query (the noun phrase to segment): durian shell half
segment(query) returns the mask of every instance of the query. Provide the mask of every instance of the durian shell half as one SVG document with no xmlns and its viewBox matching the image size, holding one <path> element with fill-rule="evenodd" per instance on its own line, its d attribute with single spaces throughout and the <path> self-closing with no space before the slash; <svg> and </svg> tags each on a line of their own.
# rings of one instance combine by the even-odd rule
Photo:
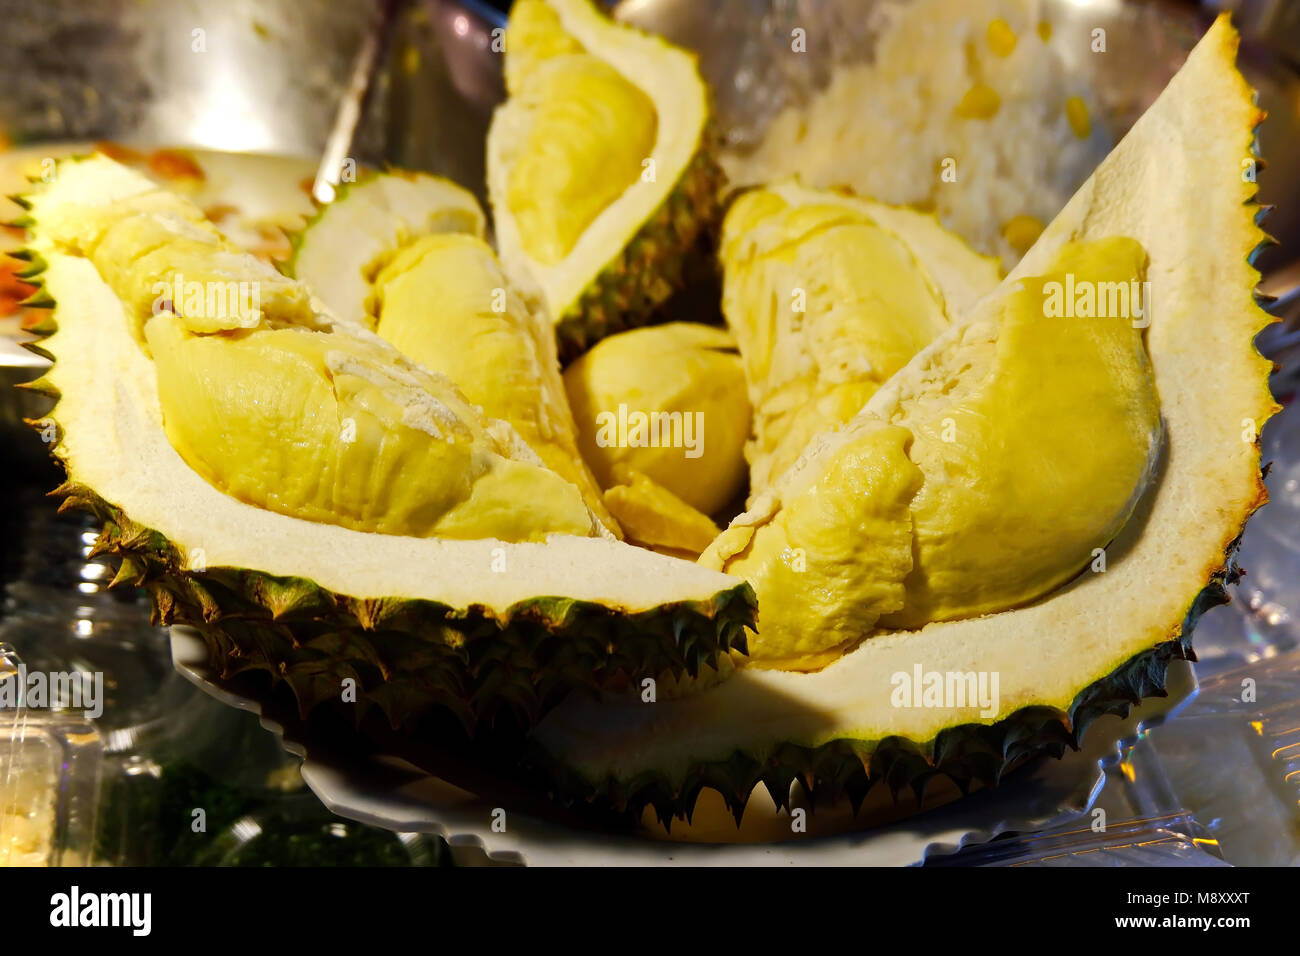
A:
<svg viewBox="0 0 1300 956">
<path fill-rule="evenodd" d="M 1085 574 L 1036 603 L 1000 613 L 874 636 L 828 667 L 810 674 L 746 668 L 704 691 L 651 704 L 575 697 L 556 710 L 535 730 L 533 763 L 560 794 L 637 810 L 652 805 L 663 821 L 690 812 L 704 787 L 718 790 L 738 821 L 755 786 L 762 782 L 778 805 L 786 805 L 796 780 L 821 801 L 845 796 L 856 804 L 877 784 L 920 793 L 939 774 L 963 786 L 996 783 L 1005 769 L 1037 753 L 1062 754 L 1102 714 L 1123 714 L 1144 697 L 1163 694 L 1168 661 L 1191 656 L 1190 634 L 1202 612 L 1226 600 L 1225 587 L 1238 573 L 1232 558 L 1245 520 L 1268 499 L 1260 474 L 1259 430 L 1277 409 L 1267 385 L 1271 365 L 1254 348 L 1255 335 L 1272 319 L 1256 302 L 1253 253 L 1267 238 L 1257 224 L 1256 186 L 1242 169 L 1255 155 L 1254 130 L 1264 116 L 1234 63 L 1238 37 L 1225 14 L 1217 20 L 1160 97 L 1053 221 L 1004 284 L 1041 272 L 1067 240 L 1122 235 L 1138 239 L 1149 252 L 1153 315 L 1146 335 L 1168 437 L 1158 474 L 1134 515 L 1107 551 L 1107 571 Z M 919 665 L 929 672 L 998 672 L 1000 707 L 986 718 L 970 707 L 892 707 L 891 676 Z M 960 321 L 881 389 L 863 413 L 887 407 L 899 382 L 962 329 Z M 822 440 L 827 448 L 851 436 L 852 425 Z"/>
</svg>

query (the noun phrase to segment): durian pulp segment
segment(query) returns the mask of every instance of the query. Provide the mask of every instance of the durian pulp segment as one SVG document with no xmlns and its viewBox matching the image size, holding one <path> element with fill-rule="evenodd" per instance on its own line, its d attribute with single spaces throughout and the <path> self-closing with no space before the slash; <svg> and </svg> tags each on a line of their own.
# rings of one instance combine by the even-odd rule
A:
<svg viewBox="0 0 1300 956">
<path fill-rule="evenodd" d="M 624 332 L 605 339 L 565 369 L 564 382 L 577 425 L 582 454 L 605 489 L 623 483 L 618 473 L 621 467 L 637 472 L 704 516 L 718 513 L 741 493 L 745 477 L 743 450 L 751 419 L 743 372 L 733 338 L 723 329 L 692 323 L 677 322 Z"/>
<path fill-rule="evenodd" d="M 918 395 L 897 421 L 914 433 L 910 456 L 929 478 L 911 506 L 917 563 L 908 579 L 905 606 L 879 622 L 889 628 L 916 628 L 929 621 L 973 616 L 1014 606 L 1044 594 L 1095 562 L 1094 549 L 1103 548 L 1122 528 L 1151 477 L 1158 456 L 1162 432 L 1159 401 L 1143 340 L 1146 252 L 1135 240 L 1117 237 L 1064 246 L 1046 277 L 1026 277 L 1006 302 L 991 357 L 991 375 L 969 392 L 959 371 L 957 388 L 948 395 Z M 1062 314 L 1063 296 L 1069 288 L 1096 290 L 1096 316 Z M 1111 289 L 1131 291 L 1130 308 L 1103 315 L 1114 308 Z"/>
<path fill-rule="evenodd" d="M 1139 289 L 1147 268 L 1144 249 L 1131 239 L 1117 237 L 1066 245 L 1043 276 L 1028 277 L 984 305 L 969 325 L 917 358 L 838 435 L 831 435 L 729 527 L 700 559 L 702 563 L 748 578 L 760 598 L 759 633 L 749 641 L 755 659 L 791 659 L 850 646 L 879 628 L 908 628 L 1015 607 L 1048 592 L 1084 569 L 1123 526 L 1152 474 L 1162 436 L 1159 405 L 1140 327 L 1139 298 L 1124 313 L 1063 318 L 1052 310 L 1052 288 Z"/>
<path fill-rule="evenodd" d="M 431 175 L 401 170 L 365 174 L 356 182 L 341 187 L 333 202 L 321 208 L 296 237 L 294 254 L 287 266 L 287 273 L 306 283 L 338 318 L 366 325 L 366 302 L 375 274 L 397 248 L 421 236 L 439 233 L 462 233 L 484 238 L 487 220 L 474 195 L 451 181 Z"/>
<path fill-rule="evenodd" d="M 234 497 L 281 513 L 367 531 L 415 536 L 496 537 L 511 541 L 535 539 L 548 532 L 589 534 L 592 520 L 576 489 L 536 463 L 509 458 L 510 448 L 448 382 L 412 368 L 392 368 L 393 353 L 378 343 L 342 332 L 324 333 L 301 328 L 261 329 L 238 335 L 191 335 L 174 316 L 164 312 L 146 322 L 145 334 L 154 359 L 167 436 L 185 459 L 209 481 Z"/>
<path fill-rule="evenodd" d="M 108 282 L 121 294 L 137 338 L 141 336 L 143 319 L 164 307 L 181 317 L 186 327 L 197 334 L 256 327 L 264 321 L 311 324 L 314 320 L 306 289 L 226 240 L 191 202 L 167 190 L 152 188 L 104 206 L 83 209 L 84 214 L 48 224 L 73 248 L 90 259 Z"/>
<path fill-rule="evenodd" d="M 751 501 L 786 472 L 816 436 L 847 423 L 880 387 L 970 304 L 968 289 L 948 300 L 943 284 L 957 274 L 980 295 L 996 286 L 996 269 L 926 217 L 787 183 L 745 193 L 735 202 L 725 221 L 722 249 L 724 276 L 723 311 L 740 347 L 754 411 L 753 437 L 747 448 Z M 945 245 L 942 256 L 929 255 L 934 238 Z"/>
<path fill-rule="evenodd" d="M 605 506 L 599 488 L 580 455 L 555 354 L 551 327 L 538 322 L 510 285 L 489 245 L 475 235 L 444 233 L 421 237 L 397 250 L 376 273 L 367 305 L 376 333 L 417 364 L 448 377 L 489 416 L 509 422 L 546 466 L 577 488 L 592 511 L 612 531 L 619 526 Z"/>
<path fill-rule="evenodd" d="M 617 482 L 604 493 L 605 502 L 618 520 L 629 542 L 664 553 L 693 560 L 715 539 L 720 530 L 709 517 L 692 507 L 670 491 L 641 473 L 620 466 L 616 470 Z"/>
<path fill-rule="evenodd" d="M 653 101 L 610 64 L 584 51 L 579 43 L 564 32 L 558 17 L 542 0 L 520 0 L 505 31 L 511 91 L 531 114 L 524 144 L 508 177 L 506 200 L 515 219 L 523 247 L 533 259 L 551 267 L 564 259 L 597 216 L 640 177 L 656 143 L 658 119 Z"/>
<path fill-rule="evenodd" d="M 85 178 L 95 194 L 48 209 L 40 227 L 62 251 L 85 255 L 124 306 L 124 319 L 151 353 L 167 438 L 188 464 L 215 486 L 242 501 L 285 514 L 362 530 L 415 536 L 494 537 L 509 541 L 537 540 L 549 533 L 592 534 L 593 521 L 577 489 L 543 466 L 505 423 L 485 418 L 447 379 L 418 368 L 376 337 L 313 312 L 305 285 L 285 278 L 223 239 L 191 204 L 110 161 L 97 159 L 70 165 L 62 175 Z"/>
<path fill-rule="evenodd" d="M 745 525 L 746 515 L 739 516 L 699 558 L 705 567 L 722 568 L 749 581 L 760 600 L 759 633 L 748 638 L 750 659 L 760 663 L 772 659 L 793 670 L 821 666 L 826 660 L 802 661 L 798 659 L 840 649 L 865 634 L 883 611 L 900 607 L 904 600 L 904 581 L 912 566 L 909 506 L 924 478 L 906 454 L 911 437 L 905 429 L 889 426 L 870 430 L 838 450 L 807 486 L 755 526 Z"/>
<path fill-rule="evenodd" d="M 561 56 L 585 53 L 584 48 L 578 40 L 565 31 L 557 13 L 545 0 L 518 0 L 511 8 L 506 33 L 506 56 L 504 69 L 507 92 L 511 96 L 520 95 L 524 90 L 530 76 L 534 75 L 542 62 Z"/>
</svg>

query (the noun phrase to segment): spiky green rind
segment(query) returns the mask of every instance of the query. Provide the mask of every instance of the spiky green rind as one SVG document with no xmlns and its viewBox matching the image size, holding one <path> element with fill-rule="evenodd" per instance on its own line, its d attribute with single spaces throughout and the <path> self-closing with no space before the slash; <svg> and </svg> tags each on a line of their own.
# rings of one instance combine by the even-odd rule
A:
<svg viewBox="0 0 1300 956">
<path fill-rule="evenodd" d="M 34 309 L 52 309 L 54 305 L 54 301 L 43 287 L 38 287 L 37 291 L 26 299 L 21 301 L 19 305 L 25 308 Z"/>
<path fill-rule="evenodd" d="M 16 276 L 25 280 L 32 280 L 46 270 L 47 264 L 45 259 L 37 253 L 31 250 L 21 250 L 27 254 L 21 257 L 11 254 L 11 258 L 19 259 L 28 263 L 24 268 L 15 272 Z"/>
<path fill-rule="evenodd" d="M 848 800 L 855 814 L 873 786 L 885 785 L 895 799 L 909 790 L 921 801 L 930 782 L 946 776 L 964 793 L 976 786 L 996 786 L 1005 772 L 1034 757 L 1048 754 L 1059 757 L 1069 748 L 1077 749 L 1089 725 L 1108 713 L 1124 718 L 1143 697 L 1166 697 L 1165 680 L 1170 660 L 1195 660 L 1191 642 L 1192 631 L 1203 612 L 1228 601 L 1225 585 L 1237 579 L 1234 542 L 1221 566 L 1192 603 L 1175 636 L 1135 656 L 1102 679 L 1080 690 L 1066 713 L 1050 707 L 1026 707 L 993 724 L 965 724 L 947 728 L 931 741 L 920 743 L 897 736 L 875 741 L 840 738 L 815 748 L 783 743 L 764 756 L 737 750 L 727 759 L 696 763 L 681 780 L 653 770 L 625 780 L 611 776 L 594 783 L 537 746 L 530 751 L 527 763 L 531 773 L 565 804 L 606 806 L 636 816 L 646 807 L 652 807 L 660 823 L 669 828 L 674 820 L 690 820 L 699 794 L 706 787 L 718 791 L 739 824 L 752 791 L 762 783 L 778 806 L 789 809 L 791 786 L 798 781 L 812 803 Z"/>
<path fill-rule="evenodd" d="M 54 354 L 41 345 L 34 341 L 25 341 L 18 344 L 23 348 L 36 355 L 49 361 L 54 361 Z"/>
<path fill-rule="evenodd" d="M 51 335 L 55 331 L 56 325 L 54 321 L 52 311 L 46 310 L 36 314 L 37 318 L 33 319 L 30 314 L 25 318 L 23 326 L 24 330 L 43 337 Z"/>
<path fill-rule="evenodd" d="M 684 286 L 687 261 L 703 236 L 715 229 L 721 213 L 721 198 L 725 185 L 725 175 L 715 159 L 712 129 L 707 129 L 700 148 L 681 175 L 673 190 L 627 245 L 603 269 L 582 294 L 559 318 L 556 325 L 557 345 L 561 361 L 567 363 L 606 336 L 644 324 L 669 297 Z"/>
<path fill-rule="evenodd" d="M 54 399 L 60 398 L 61 392 L 47 376 L 42 376 L 30 381 L 16 383 L 14 387 L 42 395 Z"/>
<path fill-rule="evenodd" d="M 411 724 L 435 705 L 452 711 L 469 732 L 507 708 L 521 726 L 531 726 L 570 691 L 668 672 L 694 673 L 729 648 L 744 648 L 744 628 L 753 623 L 755 600 L 746 584 L 704 600 L 684 601 L 636 614 L 567 598 L 537 597 L 499 611 L 479 606 L 460 611 L 433 601 L 400 598 L 366 599 L 333 593 L 306 579 L 277 577 L 250 569 L 222 567 L 192 570 L 163 534 L 136 524 L 91 489 L 68 481 L 54 492 L 65 499 L 62 507 L 89 510 L 104 523 L 94 553 L 118 555 L 122 562 L 113 584 L 145 587 L 152 599 L 156 624 L 188 624 L 204 636 L 212 668 L 227 677 L 248 669 L 263 670 L 291 685 L 304 716 L 325 700 L 341 700 L 345 677 L 355 681 L 358 722 L 370 707 L 380 708 L 394 728 Z"/>
</svg>

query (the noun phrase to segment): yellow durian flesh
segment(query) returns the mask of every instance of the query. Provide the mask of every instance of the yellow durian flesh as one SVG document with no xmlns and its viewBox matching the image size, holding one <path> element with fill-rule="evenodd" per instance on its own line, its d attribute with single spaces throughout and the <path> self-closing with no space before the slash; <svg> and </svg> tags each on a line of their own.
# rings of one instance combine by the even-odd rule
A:
<svg viewBox="0 0 1300 956">
<path fill-rule="evenodd" d="M 537 540 L 552 532 L 589 535 L 596 527 L 577 489 L 546 468 L 505 423 L 489 420 L 446 379 L 412 365 L 379 339 L 314 313 L 306 286 L 282 276 L 225 240 L 187 199 L 152 188 L 114 201 L 76 207 L 75 221 L 47 223 L 62 246 L 87 256 L 122 304 L 131 330 L 153 360 L 164 427 L 170 442 L 188 465 L 221 491 L 250 504 L 302 518 L 388 534 Z"/>
<path fill-rule="evenodd" d="M 186 461 L 216 487 L 238 499 L 280 513 L 366 531 L 414 536 L 493 537 L 508 541 L 536 540 L 551 532 L 590 535 L 592 520 L 576 488 L 538 464 L 512 457 L 511 436 L 490 433 L 479 415 L 447 381 L 394 361 L 397 356 L 380 344 L 345 332 L 329 333 L 301 328 L 264 328 L 227 334 L 194 335 L 178 317 L 164 311 L 145 322 L 145 338 L 153 356 L 164 423 L 169 440 Z"/>
<path fill-rule="evenodd" d="M 941 296 L 911 252 L 899 239 L 861 210 L 834 203 L 791 205 L 773 191 L 759 190 L 743 194 L 728 214 L 722 258 L 725 274 L 723 310 L 740 346 L 755 410 L 754 435 L 748 450 L 752 499 L 792 466 L 813 438 L 852 419 L 881 384 L 948 326 Z"/>
<path fill-rule="evenodd" d="M 114 202 L 81 217 L 73 244 L 87 256 L 110 284 L 121 292 L 129 314 L 134 318 L 132 329 L 138 340 L 142 337 L 142 320 L 163 307 L 183 318 L 186 327 L 199 333 L 254 327 L 263 321 L 311 323 L 312 313 L 306 289 L 228 242 L 189 200 L 168 191 L 156 190 Z"/>
<path fill-rule="evenodd" d="M 718 513 L 739 495 L 745 482 L 744 447 L 751 417 L 743 372 L 733 338 L 723 329 L 694 323 L 677 322 L 625 332 L 606 338 L 564 370 L 564 382 L 577 426 L 580 451 L 603 488 L 618 484 L 617 468 L 624 467 L 640 473 L 706 516 Z"/>
<path fill-rule="evenodd" d="M 827 652 L 844 649 L 880 628 L 917 628 L 928 622 L 984 614 L 1032 601 L 1085 569 L 1125 523 L 1151 477 L 1161 440 L 1159 405 L 1140 327 L 1133 315 L 1058 318 L 1047 314 L 1051 284 L 1122 283 L 1132 289 L 1144 278 L 1145 252 L 1129 238 L 1066 245 L 1046 275 L 1027 279 L 986 310 L 992 317 L 951 332 L 849 425 L 845 437 L 815 454 L 727 529 L 700 559 L 703 564 L 743 575 L 754 585 L 760 604 L 758 631 L 748 643 L 755 660 L 826 663 Z"/>
<path fill-rule="evenodd" d="M 819 476 L 757 529 L 733 524 L 701 555 L 700 562 L 749 580 L 759 598 L 758 634 L 748 639 L 751 660 L 793 659 L 835 649 L 856 640 L 875 619 L 904 605 L 904 578 L 912 567 L 912 537 L 908 506 L 923 481 L 921 473 L 906 455 L 910 436 L 904 429 L 888 426 L 871 431 L 838 450 Z"/>
<path fill-rule="evenodd" d="M 534 73 L 543 61 L 560 56 L 585 52 L 581 44 L 564 30 L 557 13 L 543 0 L 518 0 L 512 5 L 505 33 L 506 55 L 504 71 L 507 91 L 511 97 L 522 93 L 528 76 Z"/>
<path fill-rule="evenodd" d="M 601 491 L 579 454 L 572 418 L 551 342 L 540 338 L 549 335 L 510 286 L 491 247 L 474 235 L 449 233 L 424 236 L 402 247 L 377 271 L 367 305 L 376 333 L 413 361 L 452 380 L 472 402 L 481 406 L 488 416 L 509 422 L 545 465 L 578 488 L 588 506 L 613 533 L 619 528 L 603 502 Z"/>
<path fill-rule="evenodd" d="M 668 490 L 639 472 L 620 467 L 616 469 L 618 483 L 609 488 L 604 495 L 606 505 L 618 520 L 627 539 L 631 543 L 676 556 L 694 559 L 709 546 L 719 533 L 719 529 L 708 516 L 695 509 Z"/>
<path fill-rule="evenodd" d="M 539 0 L 515 6 L 506 31 L 507 75 L 511 95 L 525 105 L 530 115 L 527 133 L 507 180 L 506 202 L 516 222 L 523 247 L 530 257 L 547 266 L 562 262 L 597 216 L 640 178 L 654 150 L 659 120 L 652 98 L 624 77 L 615 66 L 587 52 L 563 31 L 556 13 Z"/>
<path fill-rule="evenodd" d="M 1137 315 L 1044 317 L 1051 282 L 1068 289 L 1067 274 L 1099 289 L 1124 287 L 1139 294 L 1147 257 L 1138 242 L 1119 237 L 1065 246 L 1047 277 L 1026 278 L 1005 306 L 988 372 L 978 389 L 930 394 L 898 420 L 915 435 L 910 456 L 928 477 L 912 506 L 917 562 L 908 578 L 906 606 L 880 622 L 887 627 L 916 627 L 928 621 L 979 615 L 1022 603 L 1055 588 L 1095 561 L 1094 550 L 1106 546 L 1128 519 L 1155 466 L 1162 434 L 1158 398 Z"/>
</svg>

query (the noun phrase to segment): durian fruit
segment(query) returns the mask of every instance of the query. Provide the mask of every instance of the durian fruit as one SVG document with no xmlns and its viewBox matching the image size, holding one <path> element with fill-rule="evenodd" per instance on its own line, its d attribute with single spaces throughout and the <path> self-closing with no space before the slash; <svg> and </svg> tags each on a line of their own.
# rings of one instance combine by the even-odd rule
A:
<svg viewBox="0 0 1300 956">
<path fill-rule="evenodd" d="M 633 543 L 697 556 L 719 531 L 710 518 L 735 501 L 746 480 L 743 451 L 750 420 L 743 370 L 732 337 L 723 329 L 694 323 L 676 322 L 619 333 L 604 340 L 565 369 L 564 382 L 578 429 L 579 447 L 605 491 L 605 499 Z"/>
<path fill-rule="evenodd" d="M 709 96 L 693 55 L 662 40 L 610 22 L 591 0 L 518 0 L 505 32 L 507 100 L 494 114 L 487 143 L 488 186 L 499 253 L 508 274 L 529 295 L 536 298 L 555 324 L 561 358 L 567 361 L 604 336 L 640 324 L 682 284 L 686 258 L 718 216 L 722 177 L 711 140 Z"/>
<path fill-rule="evenodd" d="M 172 445 L 188 465 L 224 493 L 253 506 L 312 521 L 333 523 L 360 531 L 421 537 L 496 538 L 505 541 L 539 541 L 553 533 L 591 535 L 598 526 L 576 487 L 545 466 L 511 430 L 486 417 L 446 379 L 404 362 L 390 349 L 345 327 L 335 331 L 276 325 L 274 319 L 236 334 L 197 334 L 182 317 L 164 310 L 145 321 L 144 336 L 153 364 L 165 431 Z"/>
<path fill-rule="evenodd" d="M 977 254 L 929 215 L 786 181 L 743 193 L 730 207 L 724 223 L 721 258 L 724 274 L 723 311 L 740 347 L 754 411 L 753 437 L 748 447 L 751 500 L 789 469 L 814 437 L 849 421 L 883 383 L 999 282 L 997 260 Z"/>
<path fill-rule="evenodd" d="M 316 309 L 305 286 L 267 269 L 214 234 L 194 207 L 104 157 L 60 163 L 54 179 L 27 197 L 32 232 L 26 258 L 40 268 L 37 304 L 52 308 L 46 339 L 33 347 L 55 364 L 33 387 L 58 399 L 48 419 L 58 435 L 52 451 L 67 471 L 65 506 L 90 509 L 105 522 L 96 548 L 122 557 L 115 583 L 147 587 L 160 622 L 190 624 L 204 636 L 219 672 L 259 669 L 292 686 L 304 714 L 327 700 L 359 721 L 375 710 L 399 727 L 438 707 L 450 709 L 470 730 L 506 711 L 528 725 L 570 690 L 666 672 L 687 675 L 743 641 L 743 626 L 752 620 L 752 591 L 738 580 L 604 537 L 576 487 L 544 466 L 509 424 L 483 415 L 446 377 L 422 368 L 371 333 Z M 203 291 L 240 292 L 238 306 L 212 309 Z M 346 677 L 356 682 L 356 704 L 344 695 Z"/>
<path fill-rule="evenodd" d="M 842 613 L 844 645 L 826 649 L 818 671 L 741 666 L 727 679 L 649 707 L 613 698 L 572 698 L 535 730 L 536 762 L 564 795 L 656 809 L 662 821 L 690 811 L 703 788 L 717 789 L 739 819 L 758 782 L 784 807 L 797 779 L 821 802 L 847 796 L 855 809 L 877 783 L 923 798 L 928 782 L 943 774 L 962 787 L 990 784 L 1029 756 L 1076 746 L 1093 719 L 1162 693 L 1168 661 L 1189 656 L 1191 631 L 1203 611 L 1223 601 L 1242 524 L 1265 500 L 1257 433 L 1277 408 L 1268 390 L 1269 365 L 1252 344 L 1269 319 L 1252 296 L 1259 275 L 1249 260 L 1265 238 L 1256 221 L 1255 185 L 1240 173 L 1263 115 L 1233 62 L 1239 40 L 1226 15 L 1218 19 L 1159 98 L 1060 213 L 994 294 L 944 332 L 880 389 L 851 423 L 828 433 L 705 556 L 732 568 L 742 558 L 724 539 L 776 534 L 783 520 L 824 553 L 805 553 L 810 583 L 774 568 L 758 577 L 760 635 L 779 641 L 772 653 L 818 649 L 781 637 L 782 601 L 803 604 L 820 581 L 833 588 L 808 608 L 827 621 Z M 1141 329 L 1123 329 L 1095 317 L 1098 286 L 1074 286 L 1066 315 L 1048 282 L 1063 269 L 1114 282 L 1141 273 Z M 968 540 L 995 534 L 1000 504 L 1026 519 L 1006 531 L 1010 547 L 988 540 L 1010 563 L 989 575 L 989 554 L 951 550 L 942 530 L 967 513 L 976 525 L 952 530 Z M 827 491 L 824 523 L 800 495 L 820 483 Z M 869 567 L 839 578 L 829 563 L 849 556 Z M 952 450 L 932 430 L 946 416 L 957 426 Z M 1092 472 L 1091 456 L 1102 456 L 1119 470 L 1112 476 Z M 997 690 L 988 703 L 972 700 L 979 679 Z M 1011 375 L 1006 384 L 986 381 L 990 363 Z M 1078 486 L 1075 468 L 1100 480 L 1100 488 Z M 1099 381 L 1079 377 L 1076 360 L 1103 374 Z M 1042 493 L 1053 486 L 1076 494 L 1047 502 Z M 976 473 L 995 476 L 984 501 Z M 916 516 L 916 531 L 901 528 L 904 509 Z M 1003 404 L 1014 392 L 1025 396 L 1025 409 Z M 898 545 L 920 537 L 919 558 Z M 970 357 L 972 372 L 952 364 L 955 354 Z M 1093 318 L 1087 316 L 1085 287 L 1094 289 Z M 1026 459 L 1023 448 L 1036 440 L 1042 452 Z M 849 486 L 860 488 L 864 502 L 841 494 Z M 996 408 L 1005 421 L 979 419 Z M 1021 492 L 1039 503 L 1017 504 Z"/>
<path fill-rule="evenodd" d="M 689 505 L 662 485 L 634 470 L 620 466 L 615 469 L 615 483 L 604 494 L 606 505 L 618 519 L 631 543 L 663 553 L 694 560 L 713 542 L 720 530 L 710 517 Z"/>
<path fill-rule="evenodd" d="M 491 417 L 506 420 L 550 469 L 575 485 L 609 534 L 621 532 L 577 448 L 575 428 L 560 374 L 552 327 L 544 317 L 530 309 L 505 276 L 496 257 L 483 238 L 483 216 L 471 194 L 446 180 L 422 174 L 386 173 L 369 177 L 335 200 L 303 231 L 293 269 L 335 314 L 370 329 L 417 364 L 448 377 Z"/>
<path fill-rule="evenodd" d="M 1161 434 L 1159 405 L 1141 331 L 1128 314 L 1069 319 L 1044 317 L 1045 289 L 1072 280 L 1081 288 L 1101 284 L 1140 288 L 1147 262 L 1141 244 L 1124 237 L 1067 244 L 1042 276 L 1031 276 L 983 301 L 967 321 L 939 338 L 893 378 L 851 422 L 822 434 L 806 460 L 763 493 L 710 547 L 700 562 L 748 578 L 760 597 L 761 633 L 750 641 L 750 657 L 766 666 L 822 666 L 879 629 L 919 628 L 928 623 L 999 611 L 1035 599 L 1075 576 L 1126 522 L 1153 473 Z"/>
<path fill-rule="evenodd" d="M 285 271 L 304 282 L 343 320 L 362 322 L 372 281 L 384 259 L 396 249 L 421 236 L 446 233 L 464 234 L 485 238 L 486 219 L 474 195 L 448 179 L 399 169 L 380 173 L 363 173 L 357 181 L 340 186 L 334 198 L 292 239 L 294 251 Z"/>
</svg>

